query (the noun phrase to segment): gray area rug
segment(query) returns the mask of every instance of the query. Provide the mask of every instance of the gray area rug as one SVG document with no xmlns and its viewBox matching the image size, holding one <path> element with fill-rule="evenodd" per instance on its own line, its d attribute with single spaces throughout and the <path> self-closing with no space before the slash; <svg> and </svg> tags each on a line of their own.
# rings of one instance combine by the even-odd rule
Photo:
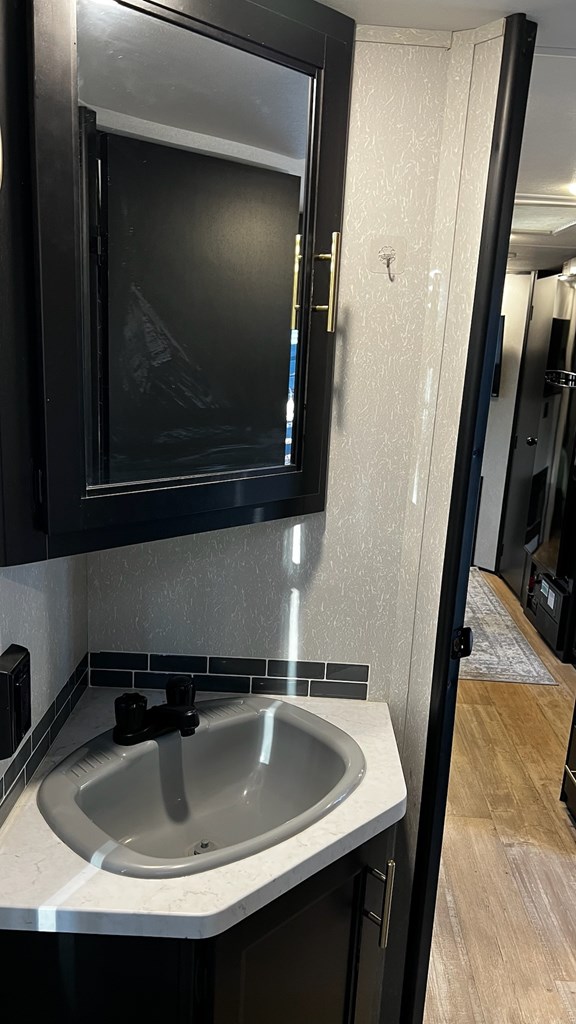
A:
<svg viewBox="0 0 576 1024">
<path fill-rule="evenodd" d="M 474 637 L 473 651 L 471 657 L 462 662 L 460 676 L 465 679 L 556 685 L 555 681 L 516 625 L 508 612 L 478 569 L 472 567 L 469 582 L 465 624 L 472 628 Z"/>
</svg>

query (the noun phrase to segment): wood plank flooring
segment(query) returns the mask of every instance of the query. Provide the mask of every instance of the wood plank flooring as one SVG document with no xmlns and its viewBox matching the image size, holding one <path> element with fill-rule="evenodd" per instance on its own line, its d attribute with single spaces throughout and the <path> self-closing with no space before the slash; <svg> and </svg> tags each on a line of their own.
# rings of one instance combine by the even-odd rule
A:
<svg viewBox="0 0 576 1024">
<path fill-rule="evenodd" d="M 425 1024 L 576 1024 L 576 829 L 558 798 L 576 692 L 576 669 L 558 662 L 524 616 L 520 605 L 502 581 L 487 573 L 486 578 L 559 685 L 550 686 L 464 680 L 460 682 L 447 815 L 425 1017 Z"/>
</svg>

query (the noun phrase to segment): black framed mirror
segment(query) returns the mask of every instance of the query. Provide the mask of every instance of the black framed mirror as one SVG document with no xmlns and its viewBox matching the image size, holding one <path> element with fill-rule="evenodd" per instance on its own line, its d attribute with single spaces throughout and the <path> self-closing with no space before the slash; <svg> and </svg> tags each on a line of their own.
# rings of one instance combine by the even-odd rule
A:
<svg viewBox="0 0 576 1024">
<path fill-rule="evenodd" d="M 33 38 L 35 141 L 45 428 L 42 505 L 50 555 L 320 510 L 324 508 L 334 347 L 334 322 L 352 48 L 352 21 L 303 1 L 289 18 L 280 3 L 255 4 L 248 0 L 59 0 L 48 7 L 35 0 Z"/>
<path fill-rule="evenodd" d="M 86 489 L 186 478 L 207 478 L 297 465 L 292 427 L 302 391 L 297 386 L 300 292 L 299 253 L 308 235 L 309 155 L 316 81 L 313 75 L 110 0 L 77 0 L 77 59 L 81 170 L 86 200 L 84 257 L 89 285 L 83 296 L 91 311 L 84 319 Z"/>
</svg>

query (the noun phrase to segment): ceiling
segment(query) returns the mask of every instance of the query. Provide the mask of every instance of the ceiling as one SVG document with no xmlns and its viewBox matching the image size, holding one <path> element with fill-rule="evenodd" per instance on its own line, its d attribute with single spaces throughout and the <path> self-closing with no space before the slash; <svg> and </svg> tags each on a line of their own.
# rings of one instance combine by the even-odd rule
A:
<svg viewBox="0 0 576 1024">
<path fill-rule="evenodd" d="M 519 193 L 544 193 L 560 196 L 570 196 L 567 185 L 576 179 L 576 105 L 573 100 L 576 84 L 576 49 L 573 57 L 543 55 L 537 54 L 534 59 L 517 189 Z"/>
<path fill-rule="evenodd" d="M 509 270 L 543 269 L 561 265 L 576 253 L 576 197 L 569 192 L 568 185 L 576 180 L 576 108 L 571 99 L 576 81 L 576 51 L 573 56 L 536 54 L 534 61 L 517 188 L 519 203 L 516 207 L 510 251 L 515 254 L 509 261 Z M 521 232 L 522 227 L 533 230 Z"/>
<path fill-rule="evenodd" d="M 522 271 L 560 266 L 576 253 L 576 225 L 569 226 L 576 218 L 576 196 L 572 196 L 568 188 L 570 182 L 576 181 L 576 104 L 573 100 L 576 90 L 576 0 L 530 0 L 504 3 L 500 0 L 350 0 L 324 0 L 328 5 L 354 18 L 358 23 L 399 27 L 457 30 L 473 28 L 520 10 L 538 23 L 537 52 L 534 62 L 517 189 L 521 201 L 515 209 L 515 224 L 511 240 L 509 270 Z M 556 200 L 563 205 L 552 205 Z"/>
<path fill-rule="evenodd" d="M 519 0 L 505 3 L 500 0 L 409 0 L 321 0 L 327 5 L 354 18 L 360 24 L 452 30 L 466 29 L 480 26 L 498 18 L 520 11 L 537 21 L 539 25 L 538 45 L 548 47 L 576 47 L 576 0 L 527 0 L 526 6 Z"/>
</svg>

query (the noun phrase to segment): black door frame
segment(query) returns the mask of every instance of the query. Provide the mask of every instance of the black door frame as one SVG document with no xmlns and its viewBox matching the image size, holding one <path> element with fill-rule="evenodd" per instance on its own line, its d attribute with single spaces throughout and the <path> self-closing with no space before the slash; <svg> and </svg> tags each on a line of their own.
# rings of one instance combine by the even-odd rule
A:
<svg viewBox="0 0 576 1024">
<path fill-rule="evenodd" d="M 537 26 L 520 13 L 507 17 L 491 151 L 474 300 L 448 524 L 432 680 L 429 719 L 408 936 L 401 1017 L 402 1024 L 421 1024 L 424 1010 L 446 808 L 457 693 L 459 661 L 451 656 L 453 631 L 463 625 L 484 442 L 486 430 L 516 186 Z"/>
</svg>

